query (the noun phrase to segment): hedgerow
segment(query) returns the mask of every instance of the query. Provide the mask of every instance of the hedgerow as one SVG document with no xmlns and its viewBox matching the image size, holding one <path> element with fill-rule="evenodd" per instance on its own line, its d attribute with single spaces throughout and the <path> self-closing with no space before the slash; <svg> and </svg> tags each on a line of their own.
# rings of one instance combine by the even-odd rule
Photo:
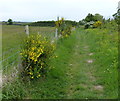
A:
<svg viewBox="0 0 120 101">
<path fill-rule="evenodd" d="M 62 19 L 55 22 L 56 26 L 56 27 L 58 30 L 58 35 L 60 35 L 62 37 L 68 37 L 71 33 L 72 26 L 71 25 L 66 23 L 64 20 L 64 18 L 60 18 Z"/>
</svg>

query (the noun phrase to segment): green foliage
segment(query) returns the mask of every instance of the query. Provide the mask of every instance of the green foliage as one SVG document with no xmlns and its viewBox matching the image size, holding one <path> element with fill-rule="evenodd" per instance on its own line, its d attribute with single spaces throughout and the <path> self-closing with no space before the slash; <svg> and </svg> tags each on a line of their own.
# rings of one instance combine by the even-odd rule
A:
<svg viewBox="0 0 120 101">
<path fill-rule="evenodd" d="M 118 9 L 117 13 L 113 14 L 113 16 L 115 20 L 117 23 L 118 24 L 120 25 L 120 9 Z"/>
<path fill-rule="evenodd" d="M 101 76 L 104 76 L 102 78 L 98 80 L 99 84 L 105 85 L 104 94 L 106 95 L 104 95 L 105 97 L 109 96 L 109 98 L 110 98 L 114 97 L 113 98 L 118 96 L 118 36 L 117 31 L 111 32 L 111 29 L 105 29 L 99 30 L 101 29 L 96 29 L 90 32 L 94 34 L 92 35 L 95 39 L 94 42 L 94 46 L 92 47 L 91 47 L 93 50 L 94 53 L 95 51 L 95 56 L 94 56 L 96 59 L 96 64 L 100 64 L 99 63 L 102 65 L 98 66 L 98 67 L 96 71 L 101 71 L 96 74 L 96 75 L 99 76 L 103 75 Z M 95 46 L 97 47 L 95 48 L 95 47 Z M 93 48 L 94 47 L 94 50 Z"/>
<path fill-rule="evenodd" d="M 86 17 L 85 20 L 86 22 L 95 21 L 94 15 L 93 15 L 89 13 Z"/>
<path fill-rule="evenodd" d="M 56 25 L 55 26 L 55 21 L 36 21 L 38 22 L 34 22 L 27 25 L 31 26 L 35 26 L 48 27 L 55 27 Z M 63 21 L 67 24 L 69 24 L 73 26 L 76 26 L 77 24 L 77 22 L 75 21 L 67 20 Z"/>
<path fill-rule="evenodd" d="M 64 39 L 63 41 L 59 40 L 57 44 L 57 48 L 55 52 L 55 54 L 59 57 L 50 59 L 50 65 L 54 67 L 48 74 L 49 75 L 44 78 L 46 79 L 41 78 L 41 79 L 29 82 L 27 82 L 24 84 L 18 82 L 18 83 L 14 82 L 13 84 L 6 86 L 3 90 L 3 98 L 6 99 L 12 99 L 16 98 L 21 99 L 64 99 L 66 98 L 83 99 L 115 99 L 118 97 L 118 74 L 117 76 L 118 70 L 117 71 L 118 63 L 118 37 L 117 30 L 113 29 L 117 26 L 114 22 L 107 23 L 102 29 L 97 28 L 95 29 L 88 29 L 86 30 L 79 28 L 74 32 L 77 34 L 73 34 L 68 38 Z M 100 84 L 103 88 L 103 90 L 97 90 L 93 88 L 98 85 L 98 87 Z M 85 61 L 88 59 L 93 59 L 93 63 L 89 64 Z M 88 53 L 93 53 L 93 55 L 89 56 Z M 84 47 L 88 46 L 88 48 Z"/>
<path fill-rule="evenodd" d="M 97 13 L 94 15 L 95 22 L 96 21 L 101 21 L 102 23 L 103 19 L 103 16 Z"/>
<path fill-rule="evenodd" d="M 92 28 L 96 28 L 102 24 L 103 20 L 103 16 L 97 13 L 94 15 L 89 13 L 86 17 L 86 18 L 80 21 L 79 22 L 80 25 L 86 25 L 84 27 L 85 29 Z"/>
<path fill-rule="evenodd" d="M 35 34 L 33 35 L 31 35 L 26 38 L 23 44 L 21 53 L 20 53 L 22 57 L 22 64 L 24 69 L 23 70 L 24 73 L 22 73 L 26 76 L 29 76 L 31 79 L 38 78 L 41 76 L 44 76 L 48 69 L 49 69 L 48 66 L 48 62 L 47 64 L 48 60 L 52 57 L 52 54 L 55 48 L 54 44 L 53 44 L 48 40 L 44 37 L 40 36 L 42 35 L 37 34 L 37 35 Z"/>
<path fill-rule="evenodd" d="M 79 20 L 79 25 L 84 25 L 85 24 L 85 20 L 84 19 L 80 21 Z"/>
<path fill-rule="evenodd" d="M 64 20 L 64 18 L 62 18 L 62 19 L 55 22 L 56 26 L 56 27 L 58 30 L 58 34 L 62 36 L 63 37 L 68 37 L 71 33 L 72 24 L 71 26 L 70 23 L 66 23 Z"/>
<path fill-rule="evenodd" d="M 93 63 L 88 65 L 88 67 L 89 67 L 91 72 L 96 79 L 96 82 L 95 80 L 94 85 L 102 85 L 103 87 L 103 89 L 102 96 L 99 95 L 98 97 L 96 94 L 95 98 L 99 97 L 100 99 L 104 99 L 108 98 L 113 99 L 114 97 L 114 99 L 118 97 L 118 34 L 117 29 L 113 29 L 118 27 L 117 26 L 115 23 L 108 23 L 106 28 L 101 28 L 89 29 L 85 30 L 82 32 L 80 32 L 85 34 L 81 34 L 81 44 L 85 43 L 86 46 L 87 44 L 89 48 L 88 49 L 89 53 L 93 53 L 94 54 L 89 57 L 88 54 L 86 59 L 90 59 L 89 58 L 93 59 Z M 85 91 L 85 95 L 88 95 L 87 94 Z M 78 32 L 82 31 L 80 30 L 80 28 Z M 89 97 L 91 95 L 89 94 L 88 94 Z M 90 81 L 89 84 L 87 85 L 90 85 Z M 92 94 L 94 92 L 93 90 Z M 92 68 L 93 66 L 93 69 L 91 69 Z M 99 93 L 94 93 L 97 94 Z M 82 40 L 83 39 L 85 40 Z M 86 63 L 85 64 L 86 66 Z M 90 67 L 91 65 L 91 68 Z M 93 98 L 93 95 L 92 96 Z"/>
<path fill-rule="evenodd" d="M 102 24 L 102 22 L 100 21 L 95 21 L 97 22 L 91 21 L 87 23 L 86 22 L 84 29 L 92 28 L 96 28 L 101 26 Z"/>
<path fill-rule="evenodd" d="M 103 16 L 97 13 L 94 15 L 89 13 L 84 20 L 87 22 L 94 21 L 101 21 L 102 23 L 103 19 Z"/>
<path fill-rule="evenodd" d="M 94 21 L 89 21 L 91 22 L 87 22 L 85 25 L 84 29 L 93 28 Z"/>
<path fill-rule="evenodd" d="M 54 27 L 55 25 L 55 21 L 37 21 L 39 22 L 35 22 L 28 24 L 31 26 L 35 26 L 48 27 Z"/>
<path fill-rule="evenodd" d="M 2 42 L 2 54 L 0 54 L 2 57 L 1 56 L 0 60 L 4 59 L 8 59 L 2 63 L 2 67 L 1 67 L 3 70 L 3 75 L 4 73 L 6 74 L 7 72 L 7 76 L 10 72 L 10 75 L 12 71 L 14 71 L 13 69 L 15 68 L 12 68 L 18 66 L 16 65 L 20 63 L 19 60 L 20 62 L 19 58 L 20 54 L 19 56 L 19 51 L 21 50 L 20 46 L 22 45 L 21 42 L 23 42 L 24 38 L 27 36 L 24 31 L 24 26 L 10 25 L 2 25 L 2 39 L 3 37 Z M 39 32 L 42 36 L 44 36 L 50 40 L 52 40 L 54 38 L 55 28 L 53 27 L 41 27 L 35 26 L 37 27 L 32 26 L 28 27 L 30 28 L 30 35 L 31 33 L 35 33 Z M 8 58 L 9 57 L 11 58 Z"/>
<path fill-rule="evenodd" d="M 84 28 L 84 29 L 88 29 L 90 25 L 88 24 L 86 24 Z"/>
<path fill-rule="evenodd" d="M 13 82 L 12 83 L 10 82 L 5 86 L 3 87 L 2 92 L 2 98 L 3 100 L 7 100 L 10 99 L 8 100 L 12 99 L 10 100 L 16 99 L 14 100 L 20 99 L 24 99 L 24 98 L 27 94 L 26 85 L 19 79 L 20 80 L 16 80 Z"/>
<path fill-rule="evenodd" d="M 66 74 L 66 73 L 68 70 L 69 61 L 72 55 L 74 47 L 73 49 L 74 45 L 75 47 L 76 39 L 75 34 L 73 34 L 68 38 L 66 38 L 63 40 L 60 39 L 57 44 L 58 47 L 56 48 L 55 53 L 58 57 L 56 58 L 52 58 L 50 61 L 50 65 L 51 65 L 53 69 L 51 69 L 51 70 L 48 74 L 48 76 L 44 79 L 46 80 L 40 80 L 32 82 L 30 86 L 29 84 L 29 95 L 31 98 L 32 99 L 65 99 L 66 97 L 66 88 L 68 85 L 68 80 Z"/>
<path fill-rule="evenodd" d="M 66 25 L 61 33 L 62 37 L 66 37 L 70 36 L 71 32 L 71 26 L 70 25 Z"/>
<path fill-rule="evenodd" d="M 70 56 L 73 54 L 70 54 L 74 48 L 73 48 L 76 42 L 76 40 L 75 33 L 68 38 L 64 39 L 63 41 L 59 40 L 57 44 L 58 46 L 58 47 L 55 52 L 55 54 L 59 57 L 55 58 L 51 58 L 49 62 L 52 67 L 52 68 L 48 74 L 45 78 L 46 79 L 42 78 L 30 81 L 29 82 L 21 80 L 21 83 L 20 81 L 11 83 L 4 88 L 3 89 L 3 99 L 36 99 L 51 99 L 66 98 L 66 80 L 67 82 L 66 73 L 69 62 Z M 62 68 L 63 67 L 65 68 Z"/>
<path fill-rule="evenodd" d="M 67 25 L 71 25 L 73 27 L 77 26 L 79 24 L 75 21 L 68 20 L 64 20 Z"/>
<path fill-rule="evenodd" d="M 96 21 L 93 25 L 94 28 L 100 27 L 102 23 L 101 21 Z"/>
<path fill-rule="evenodd" d="M 13 23 L 12 19 L 8 19 L 8 25 L 12 25 Z"/>
</svg>

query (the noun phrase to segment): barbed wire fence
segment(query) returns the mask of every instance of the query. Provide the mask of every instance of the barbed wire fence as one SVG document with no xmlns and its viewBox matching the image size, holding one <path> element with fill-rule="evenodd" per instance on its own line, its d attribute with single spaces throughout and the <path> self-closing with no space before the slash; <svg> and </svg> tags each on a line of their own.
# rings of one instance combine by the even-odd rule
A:
<svg viewBox="0 0 120 101">
<path fill-rule="evenodd" d="M 2 55 L 2 60 L 0 62 L 2 65 L 2 82 L 3 84 L 9 82 L 10 80 L 11 82 L 13 78 L 17 77 L 18 70 L 20 61 L 20 54 L 19 56 L 20 52 L 20 45 L 17 46 L 19 47 L 12 48 L 7 51 L 5 51 Z M 15 53 L 14 50 L 15 50 L 17 49 L 17 50 Z"/>
<path fill-rule="evenodd" d="M 22 68 L 22 66 L 20 54 L 21 46 L 23 45 L 17 45 L 17 47 L 10 48 L 10 49 L 4 52 L 0 55 L 1 58 L 2 56 L 2 59 L 0 59 L 0 64 L 2 64 L 2 70 L 1 68 L 2 74 L 2 83 L 3 85 L 1 86 L 6 86 L 4 85 L 8 84 L 6 83 L 11 81 L 18 76 L 18 74 Z M 29 26 L 27 24 L 25 27 L 25 32 L 28 36 L 30 34 L 29 30 Z M 53 40 L 50 41 L 52 42 L 56 42 L 54 41 L 57 37 L 57 33 L 58 35 L 57 30 L 56 28 L 55 31 L 55 32 Z M 40 34 L 40 32 L 37 33 Z M 18 51 L 15 51 L 16 50 Z"/>
<path fill-rule="evenodd" d="M 0 64 L 2 64 L 2 73 L 3 73 L 2 77 L 3 79 L 2 78 L 3 84 L 7 82 L 8 81 L 12 81 L 12 79 L 13 79 L 18 76 L 19 75 L 17 75 L 22 68 L 23 68 L 22 65 L 20 54 L 20 50 L 22 45 L 17 45 L 17 47 L 11 48 L 7 51 L 3 52 L 1 56 L 0 54 L 0 58 L 2 55 L 2 60 L 0 60 Z M 55 27 L 54 36 L 51 41 L 51 43 L 52 43 L 56 42 L 59 37 L 58 33 L 58 29 L 56 28 Z M 28 35 L 29 37 L 30 32 L 29 31 L 29 27 L 27 24 L 25 27 L 25 31 L 26 35 Z M 36 33 L 40 34 L 42 33 L 38 32 Z M 6 57 L 5 57 L 7 53 L 7 55 L 10 55 Z M 18 50 L 16 51 L 14 53 L 14 50 Z M 56 19 L 59 20 L 59 18 Z M 74 27 L 73 30 L 75 30 Z"/>
</svg>

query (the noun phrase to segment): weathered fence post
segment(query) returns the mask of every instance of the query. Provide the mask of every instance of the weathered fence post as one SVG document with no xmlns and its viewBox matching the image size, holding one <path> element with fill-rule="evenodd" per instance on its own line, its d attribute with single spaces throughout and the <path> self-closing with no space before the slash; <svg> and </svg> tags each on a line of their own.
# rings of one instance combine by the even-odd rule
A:
<svg viewBox="0 0 120 101">
<path fill-rule="evenodd" d="M 27 24 L 25 27 L 25 31 L 28 36 L 29 34 L 29 26 Z"/>
<path fill-rule="evenodd" d="M 58 28 L 56 28 L 55 33 L 55 37 L 57 40 L 58 36 Z M 59 17 L 57 17 L 57 21 L 59 21 Z"/>
<path fill-rule="evenodd" d="M 55 38 L 59 37 L 58 36 L 58 29 L 56 27 L 55 34 Z"/>
</svg>

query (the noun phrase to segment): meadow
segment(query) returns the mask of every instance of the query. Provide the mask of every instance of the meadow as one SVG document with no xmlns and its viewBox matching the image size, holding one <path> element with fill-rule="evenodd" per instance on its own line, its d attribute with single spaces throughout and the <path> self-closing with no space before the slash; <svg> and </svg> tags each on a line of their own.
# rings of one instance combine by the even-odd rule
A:
<svg viewBox="0 0 120 101">
<path fill-rule="evenodd" d="M 54 53 L 57 57 L 50 60 L 49 64 L 52 68 L 45 77 L 40 78 L 36 80 L 28 81 L 30 80 L 25 80 L 25 81 L 19 77 L 12 82 L 7 84 L 2 90 L 3 94 L 3 96 L 2 94 L 3 99 L 117 99 L 118 97 L 118 37 L 117 24 L 113 21 L 112 21 L 105 24 L 99 28 L 94 28 L 84 29 L 83 26 L 80 26 L 73 31 L 70 37 L 63 39 L 58 39 L 56 48 L 57 47 Z M 2 38 L 3 45 L 3 59 L 6 58 L 20 50 L 20 46 L 19 46 L 26 35 L 25 36 L 24 27 L 22 26 L 3 25 L 3 40 Z M 55 38 L 54 37 L 55 29 L 54 27 L 30 27 L 30 32 L 33 33 L 39 33 L 44 35 L 51 39 Z M 7 63 L 3 63 L 3 70 L 4 68 L 4 64 L 10 64 L 10 61 L 16 61 L 19 56 L 19 54 L 14 56 Z M 13 68 L 12 64 L 9 69 Z"/>
<path fill-rule="evenodd" d="M 25 32 L 25 28 L 24 26 L 10 25 L 3 25 L 2 28 L 2 54 L 0 54 L 1 57 L 2 55 L 2 61 L 3 61 L 2 63 L 3 67 L 2 69 L 8 73 L 10 69 L 9 68 L 15 67 L 20 62 L 19 55 L 22 43 L 25 37 L 27 36 Z M 30 26 L 29 28 L 30 34 L 36 33 L 36 34 L 38 33 L 42 35 L 43 35 L 51 40 L 52 40 L 53 36 L 54 38 L 55 28 L 51 27 L 52 28 L 46 27 L 32 27 Z M 49 31 L 49 35 L 48 33 Z"/>
</svg>

